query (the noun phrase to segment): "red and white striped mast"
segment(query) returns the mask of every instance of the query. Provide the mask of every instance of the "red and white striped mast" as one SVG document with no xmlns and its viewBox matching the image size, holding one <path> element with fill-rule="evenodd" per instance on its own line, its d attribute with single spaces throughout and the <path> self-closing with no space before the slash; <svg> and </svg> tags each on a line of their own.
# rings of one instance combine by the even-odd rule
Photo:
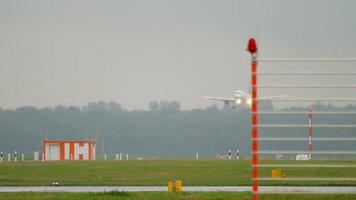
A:
<svg viewBox="0 0 356 200">
<path fill-rule="evenodd" d="M 258 157 L 258 145 L 259 147 L 258 138 L 258 112 L 257 81 L 257 50 L 258 52 L 256 40 L 254 38 L 250 38 L 248 42 L 247 52 L 248 51 L 250 52 L 252 57 L 251 62 L 251 95 L 252 101 L 251 114 L 252 112 L 251 119 L 251 128 L 252 150 L 252 160 L 251 158 L 252 166 L 252 190 L 253 194 L 252 196 L 252 200 L 258 200 L 259 198 L 258 194 L 259 188 L 259 184 L 258 179 L 259 175 L 258 162 L 259 158 Z"/>
</svg>

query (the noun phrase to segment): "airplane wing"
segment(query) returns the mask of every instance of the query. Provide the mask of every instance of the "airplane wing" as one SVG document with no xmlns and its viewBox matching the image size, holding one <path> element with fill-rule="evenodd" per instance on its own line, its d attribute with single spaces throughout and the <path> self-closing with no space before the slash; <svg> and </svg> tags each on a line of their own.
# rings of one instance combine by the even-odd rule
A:
<svg viewBox="0 0 356 200">
<path fill-rule="evenodd" d="M 289 95 L 281 95 L 279 96 L 275 96 L 263 97 L 257 99 L 259 100 L 267 100 L 278 99 L 287 97 Z"/>
<path fill-rule="evenodd" d="M 205 98 L 215 100 L 225 101 L 226 103 L 226 101 L 231 102 L 235 102 L 235 99 L 234 98 L 220 97 L 215 97 L 207 96 L 203 96 L 203 98 Z"/>
</svg>

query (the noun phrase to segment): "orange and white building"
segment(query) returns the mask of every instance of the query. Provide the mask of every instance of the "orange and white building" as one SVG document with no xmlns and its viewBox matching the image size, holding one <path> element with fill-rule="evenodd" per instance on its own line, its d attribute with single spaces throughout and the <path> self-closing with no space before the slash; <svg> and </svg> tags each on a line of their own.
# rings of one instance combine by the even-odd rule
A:
<svg viewBox="0 0 356 200">
<path fill-rule="evenodd" d="M 42 146 L 43 149 L 42 154 L 43 160 L 95 160 L 95 150 L 96 140 L 95 138 L 88 140 L 49 140 L 46 138 L 44 138 Z"/>
</svg>

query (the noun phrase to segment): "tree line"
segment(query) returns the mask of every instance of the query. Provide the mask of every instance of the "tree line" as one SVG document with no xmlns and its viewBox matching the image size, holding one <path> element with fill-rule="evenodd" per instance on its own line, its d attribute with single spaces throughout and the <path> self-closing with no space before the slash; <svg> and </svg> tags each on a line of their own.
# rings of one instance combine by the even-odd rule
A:
<svg viewBox="0 0 356 200">
<path fill-rule="evenodd" d="M 234 109 L 229 107 L 219 108 L 215 105 L 203 109 L 181 110 L 180 103 L 175 101 L 150 102 L 147 110 L 127 110 L 117 103 L 100 101 L 91 103 L 83 107 L 67 106 L 58 106 L 51 108 L 37 108 L 29 106 L 20 107 L 16 109 L 0 109 L 0 151 L 7 152 L 12 152 L 16 150 L 19 152 L 30 153 L 41 150 L 41 142 L 44 137 L 51 139 L 88 139 L 95 136 L 97 140 L 96 152 L 99 157 L 102 153 L 113 154 L 120 152 L 143 156 L 193 156 L 196 152 L 203 156 L 214 156 L 218 154 L 226 154 L 229 149 L 235 152 L 238 148 L 242 155 L 250 155 L 250 121 L 251 115 L 249 110 L 243 107 Z M 267 129 L 259 131 L 261 136 L 289 137 L 306 137 L 308 129 Z M 289 124 L 294 123 L 307 124 L 307 115 L 300 115 L 296 116 L 260 116 L 260 123 L 284 123 Z M 314 116 L 313 123 L 326 124 L 332 124 L 343 123 L 347 124 L 356 123 L 356 117 L 352 116 Z M 355 136 L 355 129 L 345 129 L 341 130 L 331 129 L 314 130 L 314 137 Z M 307 148 L 306 142 L 288 143 L 280 143 L 268 142 L 261 144 L 261 148 L 270 149 L 283 149 L 298 150 Z M 341 111 L 356 110 L 356 106 L 350 105 L 339 107 L 328 104 L 317 103 L 314 110 Z M 346 149 L 354 147 L 355 143 L 338 144 L 325 142 L 315 144 L 316 148 L 323 149 L 332 147 L 336 149 Z M 264 110 L 274 110 L 272 102 L 266 102 L 259 107 Z M 308 107 L 293 107 L 282 109 L 286 111 L 307 111 Z"/>
</svg>

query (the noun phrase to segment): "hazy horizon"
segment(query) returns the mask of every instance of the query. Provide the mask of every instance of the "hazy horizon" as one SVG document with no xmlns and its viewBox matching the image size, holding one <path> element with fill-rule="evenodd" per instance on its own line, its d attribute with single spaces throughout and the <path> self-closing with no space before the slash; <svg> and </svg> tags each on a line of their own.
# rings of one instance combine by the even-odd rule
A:
<svg viewBox="0 0 356 200">
<path fill-rule="evenodd" d="M 231 0 L 219 1 L 215 0 L 175 1 L 158 0 L 146 1 L 123 0 L 119 1 L 59 1 L 37 0 L 24 1 L 1 0 L 0 5 L 0 108 L 11 109 L 23 106 L 52 107 L 57 105 L 74 106 L 83 106 L 90 102 L 103 101 L 114 101 L 129 109 L 147 109 L 149 101 L 179 101 L 183 109 L 202 108 L 219 103 L 202 99 L 203 95 L 218 96 L 230 96 L 236 90 L 248 91 L 250 55 L 245 51 L 247 39 L 258 35 L 262 57 L 356 57 L 356 12 L 356 1 L 349 0 L 337 1 L 330 0 L 300 1 L 270 0 L 266 1 L 252 0 Z M 278 94 L 285 91 L 276 91 L 265 94 Z"/>
</svg>

